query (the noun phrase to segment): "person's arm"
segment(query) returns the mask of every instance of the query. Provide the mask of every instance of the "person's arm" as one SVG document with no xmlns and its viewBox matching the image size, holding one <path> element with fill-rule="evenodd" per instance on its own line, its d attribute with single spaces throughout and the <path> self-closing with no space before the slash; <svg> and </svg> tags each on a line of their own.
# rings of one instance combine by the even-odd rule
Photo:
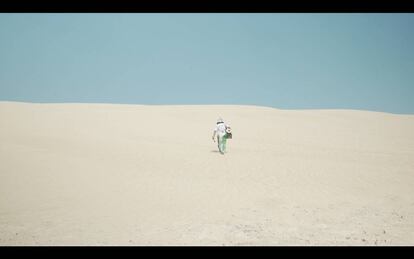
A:
<svg viewBox="0 0 414 259">
<path fill-rule="evenodd" d="M 215 137 L 217 129 L 214 129 L 212 138 L 215 143 Z"/>
</svg>

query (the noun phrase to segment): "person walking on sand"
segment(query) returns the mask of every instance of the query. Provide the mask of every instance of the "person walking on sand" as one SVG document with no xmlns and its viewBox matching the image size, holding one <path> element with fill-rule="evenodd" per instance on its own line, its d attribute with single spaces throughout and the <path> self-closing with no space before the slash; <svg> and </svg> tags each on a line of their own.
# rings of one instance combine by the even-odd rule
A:
<svg viewBox="0 0 414 259">
<path fill-rule="evenodd" d="M 218 148 L 220 153 L 223 154 L 226 152 L 226 145 L 228 133 L 227 135 L 226 130 L 228 127 L 229 129 L 228 125 L 225 124 L 222 118 L 219 118 L 214 129 L 212 138 L 215 143 L 215 137 L 217 134 Z"/>
</svg>

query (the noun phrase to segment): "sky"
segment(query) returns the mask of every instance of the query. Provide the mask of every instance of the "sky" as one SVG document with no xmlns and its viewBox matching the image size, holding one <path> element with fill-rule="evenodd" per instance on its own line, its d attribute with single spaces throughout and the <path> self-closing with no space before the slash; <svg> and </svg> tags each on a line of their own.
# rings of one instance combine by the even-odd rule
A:
<svg viewBox="0 0 414 259">
<path fill-rule="evenodd" d="M 280 109 L 352 109 L 378 111 L 402 114 L 414 114 L 414 14 L 394 13 L 383 14 L 361 13 L 196 13 L 19 13 L 12 14 L 2 13 L 0 17 L 0 101 L 12 101 L 54 103 L 115 103 L 138 104 L 227 104 L 268 106 Z"/>
</svg>

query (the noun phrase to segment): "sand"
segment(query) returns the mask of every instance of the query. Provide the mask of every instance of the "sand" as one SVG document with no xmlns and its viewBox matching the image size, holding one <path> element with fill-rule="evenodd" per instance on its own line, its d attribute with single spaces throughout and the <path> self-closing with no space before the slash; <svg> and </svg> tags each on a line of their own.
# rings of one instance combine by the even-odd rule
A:
<svg viewBox="0 0 414 259">
<path fill-rule="evenodd" d="M 414 116 L 354 110 L 284 110 L 265 107 L 228 105 L 176 105 L 157 106 L 101 104 L 41 104 L 0 101 L 0 246 L 25 245 L 98 245 L 169 246 L 173 245 L 200 246 L 244 246 L 295 246 L 414 245 Z M 221 155 L 211 138 L 216 119 L 220 116 L 232 126 L 234 139 L 228 140 L 228 154 Z"/>
</svg>

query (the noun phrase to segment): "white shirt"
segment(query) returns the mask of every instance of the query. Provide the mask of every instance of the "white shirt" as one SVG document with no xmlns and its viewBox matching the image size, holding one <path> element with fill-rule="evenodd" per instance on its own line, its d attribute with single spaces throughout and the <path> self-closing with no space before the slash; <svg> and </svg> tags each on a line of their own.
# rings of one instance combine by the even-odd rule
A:
<svg viewBox="0 0 414 259">
<path fill-rule="evenodd" d="M 223 137 L 226 133 L 226 124 L 224 123 L 221 123 L 217 124 L 214 130 L 214 132 L 216 132 L 218 136 Z"/>
</svg>

